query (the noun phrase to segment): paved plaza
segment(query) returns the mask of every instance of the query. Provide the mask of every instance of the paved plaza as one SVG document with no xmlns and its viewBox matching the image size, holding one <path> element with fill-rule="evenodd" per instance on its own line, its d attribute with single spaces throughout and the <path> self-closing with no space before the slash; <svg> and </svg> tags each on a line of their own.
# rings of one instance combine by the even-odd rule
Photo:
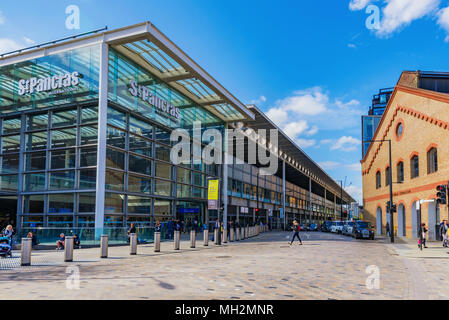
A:
<svg viewBox="0 0 449 320">
<path fill-rule="evenodd" d="M 291 234 L 286 232 L 268 232 L 247 240 L 216 246 L 210 243 L 208 247 L 203 247 L 202 242 L 197 242 L 197 248 L 190 250 L 188 241 L 182 241 L 180 251 L 174 251 L 172 242 L 162 242 L 160 253 L 154 253 L 153 244 L 139 245 L 137 256 L 129 256 L 129 247 L 110 247 L 108 259 L 99 259 L 99 248 L 75 250 L 73 263 L 64 263 L 62 251 L 33 251 L 33 266 L 20 268 L 19 252 L 14 252 L 14 259 L 0 259 L 0 299 L 228 299 L 232 300 L 259 299 L 449 299 L 449 288 L 443 285 L 449 265 L 449 253 L 437 243 L 432 243 L 427 251 L 419 252 L 415 243 L 389 244 L 382 239 L 373 241 L 356 240 L 345 236 L 316 232 L 301 232 L 303 246 L 296 242 L 291 247 L 288 243 Z M 375 281 L 369 281 L 373 276 L 379 278 L 378 289 Z M 75 281 L 79 270 L 79 289 Z"/>
</svg>

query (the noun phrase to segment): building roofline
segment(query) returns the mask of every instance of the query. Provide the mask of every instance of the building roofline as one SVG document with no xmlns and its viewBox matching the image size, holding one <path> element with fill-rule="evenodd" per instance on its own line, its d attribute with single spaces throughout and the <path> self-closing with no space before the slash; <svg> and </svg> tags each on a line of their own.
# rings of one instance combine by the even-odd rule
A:
<svg viewBox="0 0 449 320">
<path fill-rule="evenodd" d="M 435 100 L 449 104 L 449 94 L 434 91 L 420 88 L 409 87 L 400 85 L 397 85 L 390 99 L 379 123 L 373 136 L 372 140 L 376 140 L 379 133 L 381 129 L 380 129 L 392 104 L 397 92 L 400 91 L 411 94 L 414 94 L 418 96 L 430 99 Z M 373 143 L 371 143 L 368 148 L 366 152 L 364 157 L 359 161 L 363 164 L 366 161 L 368 154 L 371 150 Z"/>
<path fill-rule="evenodd" d="M 178 59 L 181 65 L 185 66 L 190 71 L 192 71 L 192 76 L 197 77 L 219 95 L 230 103 L 234 107 L 248 120 L 254 120 L 255 116 L 246 106 L 225 88 L 165 35 L 149 21 L 147 21 L 129 26 L 88 35 L 84 37 L 79 37 L 42 47 L 29 50 L 6 56 L 0 59 L 0 67 L 16 63 L 34 59 L 58 53 L 77 48 L 103 43 L 110 45 L 116 45 L 125 44 L 133 41 L 146 39 L 156 42 L 167 50 L 172 55 Z"/>
</svg>

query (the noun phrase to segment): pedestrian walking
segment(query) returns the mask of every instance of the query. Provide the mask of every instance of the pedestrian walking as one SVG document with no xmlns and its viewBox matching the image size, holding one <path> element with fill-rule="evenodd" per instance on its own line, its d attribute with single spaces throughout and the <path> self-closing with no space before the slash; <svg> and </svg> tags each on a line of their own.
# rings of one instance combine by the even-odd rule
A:
<svg viewBox="0 0 449 320">
<path fill-rule="evenodd" d="M 295 237 L 297 237 L 300 243 L 300 245 L 302 245 L 302 241 L 299 235 L 299 232 L 301 229 L 298 222 L 295 219 L 293 222 L 293 226 L 291 228 L 293 231 L 294 232 L 293 235 L 291 242 L 289 242 L 290 247 L 293 243 L 295 239 Z"/>
<path fill-rule="evenodd" d="M 418 248 L 420 245 L 420 244 L 425 248 L 427 248 L 426 243 L 426 241 L 428 233 L 428 228 L 425 223 L 422 223 L 420 229 L 420 236 L 418 240 L 418 241 L 422 243 L 418 243 Z"/>
<path fill-rule="evenodd" d="M 447 220 L 443 220 L 443 221 L 440 226 L 440 233 L 442 241 L 442 243 L 443 247 L 447 248 L 448 246 L 448 229 Z"/>
<path fill-rule="evenodd" d="M 390 236 L 390 227 L 388 221 L 386 224 L 386 235 L 389 236 Z"/>
</svg>

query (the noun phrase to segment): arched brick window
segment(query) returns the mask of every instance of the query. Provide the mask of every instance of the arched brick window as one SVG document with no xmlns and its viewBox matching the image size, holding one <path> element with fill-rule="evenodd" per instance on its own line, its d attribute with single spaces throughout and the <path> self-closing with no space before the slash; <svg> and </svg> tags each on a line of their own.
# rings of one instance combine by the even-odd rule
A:
<svg viewBox="0 0 449 320">
<path fill-rule="evenodd" d="M 437 151 L 438 150 L 434 147 L 427 151 L 427 172 L 428 174 L 433 173 L 438 171 L 438 166 Z"/>
<path fill-rule="evenodd" d="M 382 188 L 381 187 L 381 173 L 382 172 L 378 171 L 376 173 L 376 189 Z"/>
<path fill-rule="evenodd" d="M 387 167 L 385 171 L 385 185 L 388 186 L 389 186 L 390 182 L 389 179 L 390 181 L 390 167 Z"/>
<path fill-rule="evenodd" d="M 397 163 L 397 181 L 399 182 L 403 182 L 404 180 L 404 163 L 405 162 L 401 161 Z"/>
<path fill-rule="evenodd" d="M 418 155 L 414 155 L 410 160 L 410 170 L 411 174 L 410 175 L 412 179 L 415 178 L 419 177 L 419 157 Z"/>
</svg>

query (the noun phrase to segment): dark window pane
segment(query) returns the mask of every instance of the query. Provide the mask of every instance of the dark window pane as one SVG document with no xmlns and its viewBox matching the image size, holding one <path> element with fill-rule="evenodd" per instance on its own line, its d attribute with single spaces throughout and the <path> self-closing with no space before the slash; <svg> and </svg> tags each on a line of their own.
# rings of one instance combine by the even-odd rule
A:
<svg viewBox="0 0 449 320">
<path fill-rule="evenodd" d="M 87 212 L 95 212 L 96 195 L 95 194 L 87 193 L 80 193 L 78 197 L 79 201 L 78 208 L 78 212 L 86 213 Z M 78 224 L 80 221 L 81 216 L 78 221 Z M 94 215 L 92 219 L 95 219 Z"/>
<path fill-rule="evenodd" d="M 153 129 L 152 125 L 149 124 L 145 122 L 130 116 L 129 121 L 130 119 L 130 126 L 129 131 L 137 135 L 143 136 L 148 138 L 153 139 L 152 133 Z"/>
<path fill-rule="evenodd" d="M 86 123 L 97 122 L 98 120 L 98 107 L 83 107 L 81 113 L 81 122 L 82 124 Z"/>
<path fill-rule="evenodd" d="M 0 190 L 3 191 L 18 191 L 18 175 L 2 175 L 4 176 L 0 176 Z"/>
<path fill-rule="evenodd" d="M 26 149 L 27 151 L 43 149 L 46 149 L 47 143 L 47 132 L 39 132 L 37 133 L 27 134 L 25 137 Z"/>
<path fill-rule="evenodd" d="M 24 177 L 24 190 L 27 191 L 40 191 L 45 190 L 45 173 L 43 172 L 41 173 L 25 174 Z"/>
<path fill-rule="evenodd" d="M 30 171 L 45 170 L 46 154 L 46 152 L 32 152 L 34 153 L 29 153 L 25 154 L 25 169 L 26 171 Z"/>
<path fill-rule="evenodd" d="M 74 196 L 73 192 L 68 194 L 50 194 L 49 197 L 49 213 L 71 213 L 73 212 L 74 204 Z"/>
<path fill-rule="evenodd" d="M 106 153 L 106 166 L 108 167 L 120 169 L 124 169 L 124 159 L 125 155 L 124 152 L 122 152 L 107 148 Z"/>
<path fill-rule="evenodd" d="M 148 194 L 151 193 L 151 185 L 152 179 L 133 175 L 129 175 L 128 178 L 128 191 L 131 192 L 140 193 L 144 193 Z"/>
<path fill-rule="evenodd" d="M 155 176 L 162 178 L 169 179 L 171 179 L 171 165 L 164 163 L 156 161 L 155 164 Z"/>
<path fill-rule="evenodd" d="M 51 169 L 71 168 L 75 167 L 75 158 L 76 150 L 72 148 L 73 149 L 69 149 L 54 151 L 51 152 Z"/>
<path fill-rule="evenodd" d="M 28 195 L 24 196 L 24 204 L 23 213 L 44 213 L 44 195 Z"/>
<path fill-rule="evenodd" d="M 14 118 L 12 119 L 4 119 L 3 122 L 2 130 L 2 134 L 9 134 L 13 133 L 20 132 L 21 126 L 21 119 L 19 118 Z"/>
<path fill-rule="evenodd" d="M 129 151 L 141 154 L 145 156 L 152 157 L 152 143 L 149 141 L 145 139 L 131 134 L 129 138 Z"/>
<path fill-rule="evenodd" d="M 48 115 L 46 112 L 45 114 L 33 115 L 27 116 L 27 130 L 35 130 L 46 129 L 49 121 L 48 120 Z"/>
<path fill-rule="evenodd" d="M 87 169 L 83 170 L 79 170 L 79 189 L 95 189 L 96 187 L 96 169 Z"/>
<path fill-rule="evenodd" d="M 80 133 L 81 145 L 94 144 L 98 143 L 97 142 L 98 131 L 98 127 L 96 126 L 82 126 L 84 127 L 80 127 Z"/>
<path fill-rule="evenodd" d="M 145 158 L 132 155 L 129 155 L 129 171 L 149 175 L 151 175 L 151 160 Z"/>
<path fill-rule="evenodd" d="M 177 181 L 181 183 L 190 184 L 191 184 L 190 175 L 191 177 L 190 171 L 186 169 L 184 169 L 180 167 L 178 167 L 177 170 Z"/>
<path fill-rule="evenodd" d="M 105 214 L 116 213 L 123 213 L 124 195 L 122 194 L 118 194 L 105 192 Z"/>
<path fill-rule="evenodd" d="M 156 195 L 167 196 L 171 196 L 171 182 L 159 180 L 155 180 L 155 190 L 154 194 Z"/>
<path fill-rule="evenodd" d="M 167 145 L 171 145 L 170 138 L 170 132 L 158 127 L 155 127 L 155 141 L 166 144 Z"/>
<path fill-rule="evenodd" d="M 77 111 L 78 110 L 75 109 L 71 110 L 66 110 L 62 111 L 54 112 L 52 116 L 52 126 L 53 128 L 67 126 L 75 125 L 77 120 Z"/>
<path fill-rule="evenodd" d="M 97 165 L 97 147 L 93 147 L 89 148 L 81 148 L 80 151 L 80 166 L 82 167 L 95 166 Z"/>
<path fill-rule="evenodd" d="M 13 173 L 17 173 L 19 169 L 19 154 L 14 154 L 10 155 L 6 155 L 0 158 L 1 162 L 1 172 L 2 174 Z"/>
<path fill-rule="evenodd" d="M 75 189 L 74 188 L 74 179 L 75 171 L 71 170 L 72 171 L 66 171 L 54 172 L 50 173 L 50 189 L 55 190 Z"/>
<path fill-rule="evenodd" d="M 136 196 L 130 196 L 132 195 L 128 196 L 128 213 L 142 213 L 150 214 L 151 212 L 151 198 L 148 198 Z"/>
<path fill-rule="evenodd" d="M 2 153 L 8 153 L 19 152 L 20 150 L 20 135 L 16 135 L 12 136 L 2 137 Z M 43 148 L 45 148 L 46 145 L 44 144 Z"/>
<path fill-rule="evenodd" d="M 170 160 L 170 148 L 157 144 L 155 144 L 155 148 L 156 159 L 161 160 L 163 160 L 169 162 Z"/>
<path fill-rule="evenodd" d="M 107 126 L 107 144 L 118 148 L 125 149 L 125 142 L 126 136 L 125 131 L 124 131 Z"/>
<path fill-rule="evenodd" d="M 107 170 L 106 173 L 105 181 L 105 185 L 106 189 L 119 191 L 123 191 L 124 189 L 124 173 L 115 171 L 113 170 Z"/>
<path fill-rule="evenodd" d="M 108 124 L 110 124 L 120 128 L 126 129 L 126 114 L 114 109 L 109 107 L 108 109 L 107 120 Z"/>
<path fill-rule="evenodd" d="M 51 148 L 58 148 L 75 146 L 76 144 L 76 128 L 68 128 L 70 129 L 57 130 L 53 130 L 51 133 Z"/>
</svg>

